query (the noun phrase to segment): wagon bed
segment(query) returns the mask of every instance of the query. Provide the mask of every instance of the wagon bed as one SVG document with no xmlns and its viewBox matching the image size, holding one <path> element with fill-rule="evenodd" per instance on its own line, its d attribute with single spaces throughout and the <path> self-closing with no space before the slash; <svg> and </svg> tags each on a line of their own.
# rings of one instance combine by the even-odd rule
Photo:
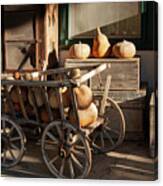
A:
<svg viewBox="0 0 163 186">
<path fill-rule="evenodd" d="M 22 129 L 23 125 L 29 124 L 41 129 L 41 150 L 44 161 L 51 173 L 57 177 L 66 178 L 82 178 L 87 176 L 90 170 L 92 162 L 91 151 L 90 145 L 102 152 L 112 150 L 122 142 L 124 138 L 125 126 L 125 122 L 123 114 L 116 102 L 110 98 L 108 98 L 108 94 L 111 78 L 109 75 L 107 78 L 105 88 L 99 109 L 99 117 L 94 123 L 84 128 L 80 126 L 77 108 L 76 97 L 73 91 L 74 87 L 80 86 L 82 83 L 86 83 L 90 78 L 100 73 L 109 66 L 106 64 L 102 64 L 75 80 L 69 79 L 69 74 L 73 68 L 62 68 L 37 72 L 40 76 L 40 80 L 34 81 L 23 79 L 25 73 L 20 73 L 21 80 L 8 80 L 9 76 L 6 74 L 2 74 L 1 78 L 2 90 L 2 101 L 6 99 L 9 104 L 10 112 L 7 116 L 2 110 L 2 127 L 1 134 L 2 132 L 3 151 L 1 156 L 2 160 L 2 166 L 7 168 L 15 165 L 19 163 L 25 151 L 25 144 L 27 140 L 25 135 Z M 61 93 L 58 89 L 65 87 L 70 88 L 71 104 L 76 117 L 76 124 L 74 125 L 68 121 L 64 111 L 63 101 Z M 120 118 L 119 130 L 111 130 L 108 125 L 107 115 L 105 114 L 106 106 L 106 102 L 110 102 L 111 108 L 115 108 Z M 59 104 L 60 119 L 56 119 L 52 113 L 52 110 L 50 106 L 47 90 L 49 88 L 54 88 L 57 93 L 57 97 Z M 39 113 L 35 92 L 38 88 L 43 98 L 45 107 L 48 112 L 49 124 L 41 123 Z M 22 96 L 21 87 L 26 87 L 32 96 L 34 113 L 35 113 L 35 119 L 31 119 L 26 112 L 26 106 Z M 16 88 L 22 114 L 20 118 L 17 114 L 15 110 L 9 93 L 9 89 L 11 86 Z M 58 75 L 62 77 L 60 80 L 47 80 L 49 76 L 53 76 Z M 105 129 L 109 130 L 118 136 L 114 140 L 111 136 Z M 17 147 L 18 152 L 18 156 L 15 158 L 13 153 Z M 10 153 L 10 159 L 8 162 L 6 152 Z M 55 148 L 57 154 L 50 157 Z M 111 145 L 105 143 L 107 137 Z M 83 159 L 82 163 L 77 157 Z M 84 66 L 79 70 L 85 70 Z M 12 136 L 15 132 L 18 136 Z M 101 141 L 99 145 L 98 135 Z M 19 146 L 13 143 L 19 142 Z M 68 166 L 69 171 L 67 172 L 66 166 Z M 54 164 L 60 160 L 59 164 Z"/>
</svg>

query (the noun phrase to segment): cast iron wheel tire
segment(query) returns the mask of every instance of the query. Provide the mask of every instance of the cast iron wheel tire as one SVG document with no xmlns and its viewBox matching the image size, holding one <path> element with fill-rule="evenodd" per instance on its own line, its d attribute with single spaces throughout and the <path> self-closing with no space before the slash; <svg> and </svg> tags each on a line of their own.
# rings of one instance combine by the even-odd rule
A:
<svg viewBox="0 0 163 186">
<path fill-rule="evenodd" d="M 11 119 L 7 116 L 1 116 L 1 140 L 2 144 L 1 149 L 1 164 L 2 168 L 9 168 L 14 166 L 18 164 L 21 160 L 24 154 L 25 150 L 25 148 L 26 138 L 22 129 L 19 125 L 18 125 Z"/>
<path fill-rule="evenodd" d="M 125 135 L 125 125 L 126 127 L 124 115 L 120 107 L 117 103 L 117 102 L 112 99 L 108 97 L 107 100 L 107 105 L 105 109 L 104 119 L 104 123 L 96 129 L 95 130 L 90 136 L 92 146 L 93 146 L 95 154 L 96 153 L 106 153 L 113 150 L 117 147 L 123 142 Z M 118 123 L 117 121 L 118 119 Z"/>
<path fill-rule="evenodd" d="M 89 174 L 92 164 L 92 156 L 91 151 L 88 140 L 86 138 L 83 133 L 82 133 L 78 130 L 72 125 L 65 121 L 62 124 L 62 121 L 55 121 L 53 122 L 52 122 L 44 129 L 42 137 L 41 144 L 42 155 L 45 162 L 49 170 L 55 177 L 60 178 L 76 178 L 81 179 L 79 178 L 84 178 Z"/>
</svg>

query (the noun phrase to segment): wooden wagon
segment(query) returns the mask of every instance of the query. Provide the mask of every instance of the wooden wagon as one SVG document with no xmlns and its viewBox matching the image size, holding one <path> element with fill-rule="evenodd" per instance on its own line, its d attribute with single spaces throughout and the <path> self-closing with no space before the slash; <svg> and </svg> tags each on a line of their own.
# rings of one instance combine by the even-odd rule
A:
<svg viewBox="0 0 163 186">
<path fill-rule="evenodd" d="M 1 164 L 3 168 L 8 168 L 14 166 L 20 162 L 25 152 L 25 148 L 27 139 L 23 130 L 24 126 L 33 125 L 36 129 L 40 128 L 41 150 L 43 159 L 49 170 L 55 177 L 64 178 L 85 178 L 90 172 L 92 164 L 92 152 L 100 152 L 104 153 L 114 149 L 123 142 L 125 134 L 125 121 L 124 116 L 119 106 L 115 101 L 108 97 L 108 93 L 110 84 L 110 76 L 107 77 L 103 95 L 100 100 L 94 100 L 98 107 L 99 112 L 99 116 L 96 122 L 86 127 L 81 127 L 79 123 L 78 108 L 77 109 L 76 97 L 74 93 L 74 87 L 80 86 L 80 85 L 88 80 L 95 75 L 99 74 L 109 66 L 106 64 L 102 64 L 83 75 L 75 81 L 69 78 L 69 74 L 73 68 L 61 68 L 54 70 L 49 70 L 41 72 L 38 72 L 44 80 L 33 81 L 27 80 L 8 80 L 8 75 L 2 74 L 2 78 L 1 82 L 2 86 L 1 91 L 2 97 L 1 136 L 2 141 L 1 160 Z M 70 123 L 65 113 L 62 95 L 59 90 L 63 87 L 66 87 L 70 90 L 71 108 L 75 114 L 77 123 L 75 125 Z M 36 99 L 37 95 L 34 93 L 37 87 L 43 98 L 44 106 L 48 112 L 49 121 L 48 125 L 40 121 L 40 116 Z M 60 118 L 55 118 L 49 103 L 49 99 L 47 91 L 50 88 L 54 88 L 57 93 L 57 98 L 59 102 L 59 106 Z M 22 97 L 22 87 L 25 87 L 32 96 L 34 113 L 35 117 L 33 118 L 29 117 L 26 111 L 26 103 Z M 12 86 L 16 87 L 17 93 L 21 108 L 21 115 L 18 115 L 13 105 L 13 101 L 11 100 L 10 89 Z M 109 112 L 115 112 L 119 121 L 117 125 L 110 125 L 110 122 L 115 122 L 109 117 Z M 48 80 L 46 79 L 49 74 L 50 76 L 58 75 L 62 77 L 58 80 Z M 8 103 L 10 111 L 9 113 L 5 113 L 4 108 L 4 102 Z M 84 70 L 84 66 L 80 70 Z M 23 77 L 23 72 L 20 76 Z"/>
</svg>

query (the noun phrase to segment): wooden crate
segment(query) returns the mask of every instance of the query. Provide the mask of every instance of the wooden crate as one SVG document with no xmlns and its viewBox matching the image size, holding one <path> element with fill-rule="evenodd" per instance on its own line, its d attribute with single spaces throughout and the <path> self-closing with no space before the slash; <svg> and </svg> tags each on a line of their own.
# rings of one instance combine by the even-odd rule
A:
<svg viewBox="0 0 163 186">
<path fill-rule="evenodd" d="M 145 86 L 144 88 L 142 88 L 138 91 L 110 91 L 108 96 L 112 98 L 118 102 L 124 114 L 126 122 L 126 133 L 125 140 L 143 140 L 145 139 L 145 135 L 144 134 L 147 127 L 147 122 L 145 121 L 146 109 L 146 93 L 147 91 Z M 115 116 L 114 112 L 110 112 L 108 113 L 110 116 L 112 121 L 115 121 L 111 124 L 115 125 L 113 126 L 117 125 L 119 120 L 118 120 L 116 114 Z M 95 100 L 99 100 L 102 95 L 102 91 L 94 91 Z"/>
<path fill-rule="evenodd" d="M 113 90 L 139 90 L 140 86 L 140 58 L 122 59 L 110 58 L 104 59 L 100 59 L 90 58 L 85 60 L 73 59 L 66 59 L 65 63 L 65 67 L 74 67 L 79 68 L 84 66 L 89 68 L 87 69 L 89 70 L 95 67 L 100 64 L 104 63 L 108 63 L 109 64 L 109 68 L 104 71 L 100 74 L 100 79 L 99 76 L 94 76 L 90 81 L 90 85 L 93 91 L 94 90 L 100 90 L 104 89 L 104 87 L 107 75 L 109 74 L 112 76 L 110 89 Z"/>
</svg>

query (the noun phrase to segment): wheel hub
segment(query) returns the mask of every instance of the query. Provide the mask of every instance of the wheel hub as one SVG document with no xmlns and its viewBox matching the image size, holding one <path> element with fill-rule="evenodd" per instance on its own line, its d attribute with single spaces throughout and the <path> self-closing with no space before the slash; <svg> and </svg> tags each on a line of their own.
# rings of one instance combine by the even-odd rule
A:
<svg viewBox="0 0 163 186">
<path fill-rule="evenodd" d="M 60 157 L 62 158 L 66 158 L 67 157 L 67 153 L 65 149 L 63 148 L 61 148 L 60 151 Z"/>
</svg>

